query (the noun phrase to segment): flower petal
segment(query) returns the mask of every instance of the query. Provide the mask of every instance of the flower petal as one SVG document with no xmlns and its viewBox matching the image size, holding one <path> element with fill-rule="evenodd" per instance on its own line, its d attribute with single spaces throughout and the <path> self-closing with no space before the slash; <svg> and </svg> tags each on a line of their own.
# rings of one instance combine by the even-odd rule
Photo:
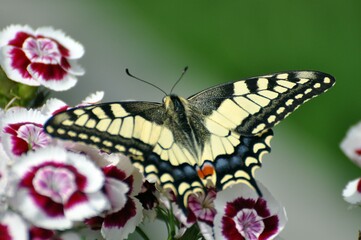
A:
<svg viewBox="0 0 361 240">
<path fill-rule="evenodd" d="M 78 42 L 74 40 L 68 36 L 62 31 L 60 30 L 56 30 L 51 27 L 40 27 L 35 31 L 37 36 L 42 36 L 51 38 L 54 40 L 58 41 L 66 50 L 66 57 L 72 59 L 77 59 L 83 56 L 85 51 L 83 46 Z M 65 50 L 61 51 L 64 55 L 65 54 Z"/>
<path fill-rule="evenodd" d="M 117 180 L 113 178 L 107 178 L 105 186 L 106 193 L 108 197 L 111 204 L 112 209 L 111 210 L 112 212 L 116 212 L 122 209 L 126 203 L 127 199 L 126 195 L 129 190 L 129 188 L 127 184 L 121 181 Z"/>
<path fill-rule="evenodd" d="M 84 99 L 80 105 L 87 105 L 96 104 L 101 102 L 104 96 L 104 91 L 98 91 L 94 93 L 92 93 Z"/>
<path fill-rule="evenodd" d="M 25 26 L 19 25 L 11 25 L 3 29 L 0 33 L 0 47 L 7 46 L 5 45 L 10 45 L 18 47 L 21 47 L 23 42 L 24 41 L 26 37 L 25 38 L 18 35 L 20 33 L 24 33 L 28 35 L 33 35 L 34 31 L 30 26 L 26 25 Z"/>
<path fill-rule="evenodd" d="M 119 240 L 126 239 L 130 233 L 134 232 L 136 226 L 140 224 L 143 218 L 142 209 L 141 203 L 137 200 L 139 199 L 129 198 L 125 206 L 122 210 L 112 214 L 108 215 L 105 219 L 102 227 L 101 232 L 104 238 L 108 240 Z"/>
<path fill-rule="evenodd" d="M 360 167 L 361 167 L 361 122 L 358 123 L 350 128 L 342 142 L 341 141 L 340 147 L 347 156 L 356 164 Z"/>
<path fill-rule="evenodd" d="M 76 60 L 68 59 L 62 59 L 61 63 L 60 61 L 60 66 L 70 74 L 78 76 L 81 76 L 85 74 L 85 70 L 78 64 Z"/>
<path fill-rule="evenodd" d="M 42 114 L 48 118 L 52 117 L 55 113 L 61 112 L 66 110 L 70 107 L 64 102 L 56 98 L 49 98 L 41 108 L 40 111 Z"/>
<path fill-rule="evenodd" d="M 74 221 L 81 221 L 87 218 L 89 218 L 95 216 L 110 207 L 110 205 L 106 197 L 102 192 L 98 191 L 99 192 L 90 193 L 83 196 L 87 198 L 80 198 L 76 200 L 77 201 L 70 205 L 72 206 L 66 206 L 65 211 L 65 216 L 69 219 L 73 220 Z"/>
<path fill-rule="evenodd" d="M 50 89 L 57 91 L 64 91 L 69 89 L 73 87 L 77 82 L 77 78 L 67 72 L 59 65 L 53 64 L 35 63 L 31 63 L 27 69 L 31 76 L 35 79 L 42 85 Z"/>
<path fill-rule="evenodd" d="M 73 226 L 73 222 L 69 219 L 62 215 L 57 214 L 56 217 L 51 217 L 37 205 L 33 198 L 29 197 L 32 194 L 28 190 L 24 189 L 17 189 L 16 196 L 12 199 L 11 204 L 14 208 L 18 210 L 22 215 L 25 218 L 37 226 L 48 229 L 56 229 L 61 230 L 68 229 Z"/>
<path fill-rule="evenodd" d="M 38 86 L 41 84 L 34 79 L 28 71 L 28 67 L 31 62 L 26 56 L 24 52 L 19 48 L 14 47 L 10 46 L 5 46 L 1 48 L 0 57 L 0 62 L 1 66 L 9 79 L 18 82 L 28 85 L 33 86 Z"/>
<path fill-rule="evenodd" d="M 27 225 L 23 219 L 18 215 L 12 212 L 5 212 L 0 215 L 0 233 L 1 239 L 11 240 L 26 239 L 27 239 L 28 235 L 28 230 Z"/>
<path fill-rule="evenodd" d="M 361 178 L 359 178 L 349 182 L 344 189 L 342 194 L 345 200 L 346 201 L 352 204 L 361 204 Z"/>
</svg>

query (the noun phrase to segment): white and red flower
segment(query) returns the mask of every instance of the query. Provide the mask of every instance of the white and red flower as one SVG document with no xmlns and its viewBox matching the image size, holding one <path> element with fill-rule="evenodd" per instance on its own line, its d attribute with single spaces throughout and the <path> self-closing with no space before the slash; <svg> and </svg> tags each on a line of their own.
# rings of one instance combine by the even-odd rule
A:
<svg viewBox="0 0 361 240">
<path fill-rule="evenodd" d="M 343 151 L 354 163 L 360 167 L 361 167 L 361 122 L 350 128 L 342 142 L 341 141 L 340 147 Z"/>
<path fill-rule="evenodd" d="M 11 202 L 13 208 L 17 209 L 26 219 L 36 226 L 48 229 L 70 229 L 75 221 L 80 221 L 97 215 L 109 208 L 109 202 L 102 191 L 105 182 L 104 175 L 101 170 L 91 161 L 82 155 L 69 152 L 59 147 L 50 147 L 39 149 L 36 151 L 28 153 L 20 158 L 12 167 L 12 172 L 17 180 L 17 190 Z"/>
<path fill-rule="evenodd" d="M 51 138 L 44 132 L 43 127 L 44 122 L 47 118 L 40 111 L 32 109 L 28 110 L 24 108 L 12 108 L 6 112 L 0 121 L 0 131 L 1 140 L 3 144 L 5 152 L 12 158 L 21 156 L 31 150 L 39 149 L 49 145 Z"/>
<path fill-rule="evenodd" d="M 11 240 L 28 239 L 28 228 L 26 223 L 18 214 L 11 212 L 5 212 L 0 214 L 0 238 L 4 240 Z"/>
<path fill-rule="evenodd" d="M 108 240 L 119 239 L 126 239 L 130 233 L 134 232 L 137 225 L 139 225 L 143 218 L 142 210 L 142 206 L 139 200 L 135 197 L 141 190 L 143 176 L 138 169 L 133 166 L 128 158 L 122 157 L 116 154 L 110 154 L 106 160 L 109 164 L 102 168 L 105 176 L 105 185 L 104 190 L 111 204 L 111 209 L 107 211 L 105 215 L 101 217 L 97 217 L 89 219 L 85 222 L 93 229 L 97 229 L 101 228 L 101 232 L 104 238 Z"/>
<path fill-rule="evenodd" d="M 216 199 L 217 193 L 214 188 L 209 188 L 206 193 L 202 192 L 197 193 L 193 194 L 188 197 L 188 212 L 189 210 L 188 219 L 189 223 L 192 218 L 195 219 L 203 236 L 206 240 L 210 240 L 214 239 L 213 227 L 214 225 L 214 219 L 217 212 L 214 205 L 214 200 Z"/>
<path fill-rule="evenodd" d="M 181 236 L 181 234 L 185 232 L 186 229 L 191 227 L 193 224 L 197 224 L 203 236 L 206 240 L 214 240 L 213 228 L 213 224 L 214 218 L 217 212 L 214 205 L 214 201 L 216 197 L 217 193 L 214 188 L 207 188 L 205 192 L 197 192 L 193 193 L 188 197 L 187 202 L 188 202 L 187 206 L 186 211 L 179 206 L 177 202 L 177 198 L 173 191 L 169 189 L 161 189 L 159 200 L 159 202 L 163 204 L 166 209 L 173 211 L 173 215 L 174 215 L 182 225 L 178 232 L 177 236 Z"/>
<path fill-rule="evenodd" d="M 66 90 L 74 86 L 77 81 L 76 76 L 84 75 L 84 70 L 75 61 L 84 55 L 84 49 L 82 45 L 64 34 L 62 31 L 54 29 L 50 27 L 42 27 L 35 30 L 28 26 L 12 25 L 0 32 L 0 63 L 3 69 L 9 78 L 13 80 L 27 85 L 36 86 L 42 85 L 53 90 L 58 91 Z"/>
<path fill-rule="evenodd" d="M 352 204 L 361 204 L 361 178 L 358 178 L 348 183 L 344 190 L 342 194 L 345 200 L 346 201 Z"/>
<path fill-rule="evenodd" d="M 271 195 L 262 185 L 258 183 L 262 193 L 263 193 L 263 197 L 259 197 L 257 193 L 246 184 L 240 184 L 234 185 L 218 193 L 214 203 L 217 210 L 217 214 L 214 221 L 214 230 L 216 239 L 247 240 L 261 240 L 272 239 L 277 236 L 284 227 L 286 220 L 286 215 L 284 209 Z"/>
</svg>

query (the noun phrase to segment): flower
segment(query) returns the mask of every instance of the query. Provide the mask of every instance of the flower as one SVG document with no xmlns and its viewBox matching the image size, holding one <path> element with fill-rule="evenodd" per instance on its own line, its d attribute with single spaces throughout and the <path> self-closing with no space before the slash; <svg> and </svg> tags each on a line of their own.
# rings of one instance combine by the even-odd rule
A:
<svg viewBox="0 0 361 240">
<path fill-rule="evenodd" d="M 203 236 L 206 240 L 210 240 L 214 239 L 213 226 L 214 219 L 217 212 L 214 205 L 214 201 L 217 194 L 214 188 L 209 188 L 206 193 L 202 192 L 198 192 L 190 195 L 188 198 L 188 210 L 189 212 L 188 217 L 188 221 L 193 218 L 191 216 L 196 219 L 196 221 Z"/>
<path fill-rule="evenodd" d="M 61 230 L 71 228 L 75 221 L 81 221 L 87 218 L 95 216 L 100 213 L 109 208 L 109 203 L 106 197 L 101 190 L 104 185 L 104 176 L 101 170 L 92 162 L 83 155 L 68 152 L 64 149 L 59 147 L 49 147 L 30 152 L 19 159 L 14 165 L 12 169 L 12 173 L 17 181 L 17 190 L 11 202 L 13 208 L 18 210 L 26 219 L 36 226 L 48 229 L 57 229 Z"/>
<path fill-rule="evenodd" d="M 361 204 L 361 178 L 358 178 L 348 183 L 347 185 L 344 189 L 342 194 L 345 200 L 346 201 L 352 204 Z"/>
<path fill-rule="evenodd" d="M 347 156 L 356 164 L 360 167 L 361 167 L 361 122 L 350 128 L 342 142 L 341 141 L 340 147 Z"/>
<path fill-rule="evenodd" d="M 135 197 L 142 203 L 142 207 L 147 210 L 149 210 L 153 209 L 157 206 L 158 206 L 157 190 L 155 186 L 155 183 L 152 183 L 147 180 L 146 179 L 143 183 L 141 190 L 141 192 Z"/>
<path fill-rule="evenodd" d="M 160 203 L 162 203 L 166 209 L 173 212 L 173 214 L 178 220 L 181 224 L 178 235 L 181 236 L 181 234 L 185 232 L 186 229 L 190 229 L 195 223 L 197 224 L 201 233 L 206 240 L 214 240 L 213 228 L 213 224 L 214 218 L 216 214 L 216 210 L 214 206 L 214 202 L 217 192 L 213 187 L 205 189 L 205 192 L 199 192 L 191 193 L 188 197 L 187 202 L 187 206 L 186 210 L 182 209 L 177 201 L 177 197 L 171 189 L 162 189 L 159 199 Z"/>
<path fill-rule="evenodd" d="M 101 228 L 101 233 L 104 238 L 108 240 L 116 239 L 116 240 L 128 238 L 129 233 L 134 232 L 135 228 L 143 220 L 142 205 L 136 197 L 141 190 L 143 176 L 138 169 L 133 166 L 128 158 L 124 157 L 119 157 L 122 155 L 112 154 L 110 155 L 104 155 L 108 163 L 109 164 L 102 168 L 105 176 L 105 183 L 104 190 L 111 204 L 111 208 L 107 211 L 103 217 L 97 217 L 86 220 L 86 223 L 93 229 Z M 103 165 L 107 163 L 99 163 Z"/>
<path fill-rule="evenodd" d="M 23 239 L 27 239 L 28 233 L 28 228 L 24 220 L 18 215 L 12 212 L 6 212 L 0 214 L 0 233 L 1 239 L 12 240 Z"/>
<path fill-rule="evenodd" d="M 249 240 L 258 240 L 273 239 L 283 229 L 286 222 L 286 215 L 284 209 L 271 195 L 262 185 L 258 183 L 262 193 L 263 193 L 263 197 L 259 197 L 256 192 L 247 185 L 242 183 L 234 185 L 218 193 L 214 203 L 217 210 L 217 214 L 214 221 L 214 230 L 216 239 Z"/>
<path fill-rule="evenodd" d="M 2 143 L 5 151 L 11 158 L 18 157 L 22 155 L 30 150 L 34 150 L 45 147 L 50 144 L 51 138 L 47 135 L 45 133 L 43 129 L 43 124 L 47 118 L 40 111 L 31 109 L 29 110 L 22 108 L 12 108 L 6 112 L 0 121 L 0 134 Z"/>
<path fill-rule="evenodd" d="M 76 84 L 77 80 L 76 76 L 84 75 L 84 71 L 81 67 L 77 65 L 76 60 L 83 56 L 84 52 L 83 46 L 66 35 L 60 30 L 56 30 L 50 27 L 42 27 L 35 30 L 28 26 L 12 25 L 0 32 L 0 63 L 3 69 L 9 78 L 13 80 L 27 85 L 36 86 L 42 85 L 53 90 L 58 91 L 68 90 Z"/>
</svg>

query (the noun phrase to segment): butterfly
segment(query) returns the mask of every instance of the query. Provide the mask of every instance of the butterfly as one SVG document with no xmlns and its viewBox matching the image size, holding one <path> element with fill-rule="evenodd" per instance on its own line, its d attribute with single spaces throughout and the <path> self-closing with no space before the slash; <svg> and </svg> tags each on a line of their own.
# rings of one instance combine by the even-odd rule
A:
<svg viewBox="0 0 361 240">
<path fill-rule="evenodd" d="M 146 178 L 156 180 L 164 189 L 171 189 L 177 196 L 177 201 L 182 208 L 186 209 L 188 196 L 195 192 L 201 192 L 210 185 L 218 190 L 222 190 L 233 184 L 242 182 L 251 186 L 261 195 L 260 191 L 254 178 L 254 170 L 260 167 L 263 155 L 270 152 L 270 141 L 273 135 L 272 128 L 302 104 L 312 98 L 324 92 L 334 85 L 335 80 L 330 74 L 314 71 L 292 71 L 261 76 L 215 86 L 204 90 L 188 98 L 184 98 L 173 94 L 164 96 L 162 103 L 135 101 L 111 102 L 73 108 L 57 114 L 48 120 L 44 126 L 45 131 L 53 137 L 68 140 L 94 145 L 108 153 L 119 152 L 129 156 L 135 166 L 141 170 Z"/>
</svg>

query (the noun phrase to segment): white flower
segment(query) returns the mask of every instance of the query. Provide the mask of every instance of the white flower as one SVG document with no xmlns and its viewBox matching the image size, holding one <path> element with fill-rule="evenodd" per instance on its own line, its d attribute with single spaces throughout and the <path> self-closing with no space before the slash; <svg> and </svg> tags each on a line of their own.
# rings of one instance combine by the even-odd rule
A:
<svg viewBox="0 0 361 240">
<path fill-rule="evenodd" d="M 11 205 L 20 212 L 28 220 L 36 226 L 51 229 L 67 229 L 73 226 L 74 222 L 83 220 L 97 215 L 109 208 L 109 203 L 106 197 L 101 191 L 104 185 L 104 176 L 101 170 L 83 155 L 72 153 L 58 147 L 50 147 L 28 153 L 20 158 L 13 166 L 12 171 L 17 180 L 17 189 Z"/>
<path fill-rule="evenodd" d="M 66 90 L 74 86 L 77 81 L 76 76 L 84 75 L 84 70 L 77 64 L 76 60 L 82 57 L 84 53 L 84 49 L 82 45 L 64 34 L 62 31 L 54 29 L 50 27 L 42 27 L 35 30 L 28 26 L 12 25 L 0 32 L 0 64 L 9 78 L 13 80 L 27 85 L 36 86 L 42 85 L 53 90 L 58 91 Z"/>
<path fill-rule="evenodd" d="M 32 109 L 28 110 L 24 108 L 12 108 L 5 112 L 3 116 L 0 121 L 0 134 L 2 143 L 5 151 L 10 158 L 14 158 L 18 157 L 31 150 L 34 150 L 48 146 L 52 139 L 47 135 L 45 133 L 43 129 L 43 125 L 47 117 L 40 112 L 40 111 Z"/>
<path fill-rule="evenodd" d="M 264 197 L 259 197 L 255 191 L 247 185 L 242 183 L 230 186 L 230 187 L 218 193 L 215 202 L 214 202 L 217 212 L 214 222 L 214 226 L 215 238 L 224 240 L 243 239 L 251 240 L 264 239 L 274 239 L 280 232 L 283 229 L 286 222 L 286 216 L 284 208 L 271 196 L 270 192 L 259 183 L 257 183 Z"/>
</svg>

